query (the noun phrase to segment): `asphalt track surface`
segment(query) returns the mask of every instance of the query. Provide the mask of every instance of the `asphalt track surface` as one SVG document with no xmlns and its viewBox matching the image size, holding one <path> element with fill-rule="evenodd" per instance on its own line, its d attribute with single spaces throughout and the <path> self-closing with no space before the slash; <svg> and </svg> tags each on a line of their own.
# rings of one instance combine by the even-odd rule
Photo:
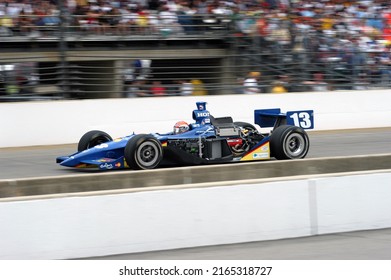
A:
<svg viewBox="0 0 391 280">
<path fill-rule="evenodd" d="M 381 229 L 379 230 L 361 231 L 333 234 L 305 237 L 269 241 L 265 241 L 223 245 L 181 249 L 162 251 L 118 255 L 90 258 L 88 259 L 125 260 L 391 260 L 391 229 Z"/>
<path fill-rule="evenodd" d="M 374 230 L 333 234 L 278 240 L 193 248 L 153 252 L 97 257 L 88 259 L 139 260 L 174 260 L 178 259 L 187 260 L 300 260 L 391 260 L 391 229 Z M 386 154 L 391 153 L 391 128 L 316 132 L 310 132 L 311 147 L 307 158 L 375 154 Z M 68 155 L 74 152 L 77 144 L 71 145 L 25 147 L 21 148 L 0 148 L 0 179 L 23 178 L 74 174 L 74 170 L 61 167 L 55 163 L 55 157 L 62 155 Z"/>
<path fill-rule="evenodd" d="M 328 131 L 313 131 L 309 132 L 310 142 L 310 150 L 306 158 L 314 158 L 338 156 L 367 155 L 365 154 L 384 154 L 391 153 L 391 128 L 385 128 L 358 130 Z M 0 148 L 0 179 L 8 179 L 50 176 L 78 174 L 78 172 L 91 172 L 86 170 L 75 170 L 60 166 L 55 163 L 55 158 L 59 156 L 73 154 L 76 150 L 77 144 L 69 145 L 47 146 L 40 146 L 16 148 Z"/>
</svg>

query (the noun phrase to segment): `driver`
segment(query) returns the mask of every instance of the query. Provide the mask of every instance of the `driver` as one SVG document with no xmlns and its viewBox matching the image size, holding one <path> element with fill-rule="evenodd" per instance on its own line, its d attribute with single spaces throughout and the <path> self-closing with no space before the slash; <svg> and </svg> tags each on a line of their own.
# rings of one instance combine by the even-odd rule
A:
<svg viewBox="0 0 391 280">
<path fill-rule="evenodd" d="M 189 131 L 189 124 L 187 122 L 183 121 L 178 121 L 174 126 L 173 130 L 173 134 L 179 134 Z"/>
</svg>

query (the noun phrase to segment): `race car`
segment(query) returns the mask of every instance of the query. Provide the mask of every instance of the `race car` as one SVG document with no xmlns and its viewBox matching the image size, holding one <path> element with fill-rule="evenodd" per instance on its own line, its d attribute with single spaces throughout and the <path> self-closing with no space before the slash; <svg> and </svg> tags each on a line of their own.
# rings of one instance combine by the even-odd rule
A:
<svg viewBox="0 0 391 280">
<path fill-rule="evenodd" d="M 97 130 L 89 131 L 82 136 L 78 144 L 78 151 L 72 155 L 57 157 L 56 162 L 63 166 L 78 168 L 96 168 L 102 170 L 108 170 L 128 168 L 135 169 L 152 169 L 164 166 L 179 166 L 265 160 L 273 158 L 280 160 L 289 159 L 300 159 L 305 157 L 309 151 L 310 141 L 305 129 L 312 129 L 314 125 L 313 110 L 293 111 L 282 113 L 280 108 L 254 110 L 254 124 L 238 121 L 234 122 L 232 117 L 213 117 L 206 108 L 206 102 L 196 102 L 196 109 L 192 111 L 193 124 L 183 123 L 185 130 L 181 131 L 181 124 L 172 131 L 166 133 L 134 134 L 114 139 L 105 132 Z M 273 128 L 267 133 L 261 133 L 262 128 Z M 259 124 L 260 130 L 255 126 Z"/>
</svg>

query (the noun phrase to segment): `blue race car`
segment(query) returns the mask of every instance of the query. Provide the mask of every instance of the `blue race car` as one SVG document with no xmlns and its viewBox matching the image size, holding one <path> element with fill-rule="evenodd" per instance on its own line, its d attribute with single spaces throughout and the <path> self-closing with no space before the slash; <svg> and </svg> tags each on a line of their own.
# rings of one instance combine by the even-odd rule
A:
<svg viewBox="0 0 391 280">
<path fill-rule="evenodd" d="M 234 122 L 231 117 L 214 118 L 206 109 L 206 102 L 196 102 L 197 109 L 192 112 L 192 117 L 195 122 L 189 125 L 183 122 L 174 127 L 174 131 L 167 133 L 134 134 L 114 139 L 107 133 L 97 130 L 89 131 L 82 136 L 78 144 L 78 152 L 71 155 L 58 157 L 55 161 L 63 166 L 79 168 L 97 168 L 101 170 L 108 170 L 128 168 L 135 169 L 152 169 L 162 166 L 178 166 L 264 160 L 272 158 L 281 160 L 286 159 L 298 159 L 303 158 L 307 155 L 310 144 L 308 135 L 305 130 L 314 128 L 313 111 L 311 110 L 282 113 L 280 109 L 262 109 L 254 111 L 254 123 L 258 124 L 261 128 L 272 127 L 271 133 L 260 133 L 253 124 L 242 122 Z"/>
</svg>

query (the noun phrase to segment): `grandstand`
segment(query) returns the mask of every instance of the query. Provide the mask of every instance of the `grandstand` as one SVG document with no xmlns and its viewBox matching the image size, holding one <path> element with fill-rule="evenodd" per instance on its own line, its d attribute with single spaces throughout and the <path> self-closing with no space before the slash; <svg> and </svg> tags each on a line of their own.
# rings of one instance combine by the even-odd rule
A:
<svg viewBox="0 0 391 280">
<path fill-rule="evenodd" d="M 286 1 L 280 0 L 250 1 L 119 1 L 83 0 L 61 1 L 8 0 L 0 2 L 0 100 L 7 101 L 40 99 L 132 97 L 137 96 L 152 96 L 150 89 L 154 81 L 159 81 L 166 89 L 166 95 L 179 95 L 182 81 L 195 81 L 203 88 L 193 94 L 234 94 L 243 93 L 242 81 L 250 71 L 263 73 L 259 82 L 260 93 L 272 93 L 274 86 L 284 87 L 284 92 L 389 88 L 391 76 L 390 65 L 391 3 L 387 1 L 345 1 L 341 0 L 307 1 Z M 148 67 L 140 67 L 140 61 L 150 61 Z"/>
</svg>

